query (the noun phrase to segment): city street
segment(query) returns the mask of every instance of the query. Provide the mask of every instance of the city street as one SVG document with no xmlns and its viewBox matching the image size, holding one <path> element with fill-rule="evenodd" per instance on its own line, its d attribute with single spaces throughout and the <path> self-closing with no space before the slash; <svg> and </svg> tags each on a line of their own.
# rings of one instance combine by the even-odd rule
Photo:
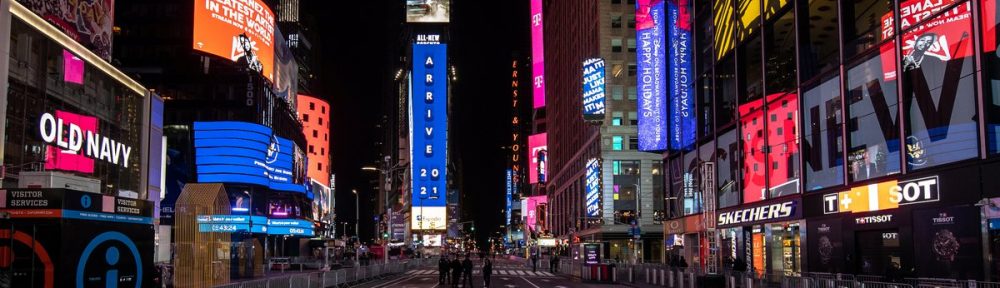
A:
<svg viewBox="0 0 1000 288">
<path fill-rule="evenodd" d="M 532 271 L 531 267 L 527 267 L 521 262 L 497 258 L 493 263 L 494 269 L 490 287 L 506 288 L 523 287 L 535 288 L 546 287 L 565 288 L 588 287 L 623 287 L 619 285 L 584 283 L 577 279 L 573 279 L 563 274 L 555 274 L 548 272 L 548 267 L 538 267 L 537 271 Z M 450 282 L 443 285 L 439 283 L 439 273 L 435 266 L 423 269 L 411 270 L 403 274 L 385 279 L 357 286 L 364 288 L 419 288 L 452 287 Z M 474 264 L 472 287 L 484 287 L 482 272 L 482 259 L 473 259 Z M 462 285 L 458 287 L 468 287 Z"/>
</svg>

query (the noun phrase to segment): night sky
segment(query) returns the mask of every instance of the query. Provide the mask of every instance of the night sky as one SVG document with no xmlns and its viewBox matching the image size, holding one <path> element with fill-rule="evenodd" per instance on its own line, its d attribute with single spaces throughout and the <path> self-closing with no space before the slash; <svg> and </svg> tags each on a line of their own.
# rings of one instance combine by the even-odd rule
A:
<svg viewBox="0 0 1000 288">
<path fill-rule="evenodd" d="M 510 141 L 510 62 L 515 52 L 526 56 L 530 51 L 529 16 L 528 1 L 498 1 L 452 0 L 451 41 L 449 45 L 449 60 L 456 66 L 458 81 L 453 88 L 452 130 L 448 145 L 455 145 L 462 163 L 464 221 L 475 220 L 479 242 L 484 243 L 487 236 L 498 231 L 503 219 L 501 211 L 504 205 L 506 153 L 502 148 Z M 305 0 L 302 13 L 318 13 L 324 64 L 322 70 L 323 96 L 332 99 L 333 120 L 332 135 L 333 167 L 336 174 L 337 221 L 354 223 L 355 203 L 351 189 L 356 187 L 361 195 L 361 239 L 372 239 L 374 235 L 373 216 L 375 192 L 369 182 L 375 179 L 375 173 L 359 170 L 364 166 L 370 166 L 378 160 L 378 152 L 372 144 L 378 140 L 377 122 L 383 112 L 382 101 L 389 91 L 387 81 L 393 72 L 391 51 L 398 49 L 398 36 L 404 24 L 403 0 L 355 1 L 331 1 Z"/>
</svg>

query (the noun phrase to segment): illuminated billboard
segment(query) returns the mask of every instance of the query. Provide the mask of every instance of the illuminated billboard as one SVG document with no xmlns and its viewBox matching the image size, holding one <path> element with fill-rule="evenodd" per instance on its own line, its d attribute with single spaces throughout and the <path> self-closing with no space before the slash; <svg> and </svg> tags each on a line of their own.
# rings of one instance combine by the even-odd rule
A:
<svg viewBox="0 0 1000 288">
<path fill-rule="evenodd" d="M 544 56 L 544 45 L 542 0 L 531 0 L 530 6 L 531 12 L 532 57 L 532 73 L 533 95 L 533 107 L 537 109 L 545 106 L 545 89 Z"/>
<path fill-rule="evenodd" d="M 664 25 L 664 0 L 641 0 L 636 2 L 636 38 L 639 43 L 637 55 L 638 107 L 638 129 L 639 151 L 661 151 L 667 149 L 666 88 L 664 81 L 667 73 L 665 64 Z"/>
<path fill-rule="evenodd" d="M 955 48 L 959 42 L 972 42 L 968 35 L 971 15 L 971 4 L 967 2 L 957 6 L 937 19 L 924 23 L 916 28 L 905 33 L 902 38 L 903 72 L 919 67 L 922 60 L 928 57 L 944 61 L 972 56 L 973 49 L 960 49 L 971 47 L 971 45 Z M 913 25 L 927 20 L 928 15 L 935 13 L 961 0 L 944 0 L 927 2 L 920 0 L 909 0 L 900 2 L 900 27 L 903 31 L 910 29 Z M 894 37 L 894 23 L 893 12 L 888 12 L 881 17 L 881 39 L 890 39 Z M 895 67 L 895 58 L 891 57 L 895 52 L 895 42 L 890 41 L 880 47 L 882 54 L 883 67 Z M 887 81 L 895 80 L 898 72 L 894 69 L 885 69 L 884 76 Z M 985 40 L 990 41 L 988 35 Z M 915 49 L 919 52 L 914 54 Z"/>
<path fill-rule="evenodd" d="M 58 119 L 59 122 L 67 126 L 66 133 L 59 133 L 64 136 L 58 138 L 55 144 L 46 146 L 46 155 L 45 170 L 59 170 L 80 172 L 89 174 L 94 172 L 94 159 L 85 156 L 83 145 L 76 144 L 82 144 L 81 139 L 83 135 L 99 135 L 98 126 L 98 121 L 96 117 L 81 115 L 59 110 L 57 110 L 53 119 Z M 65 143 L 64 148 L 60 147 L 59 143 Z"/>
<path fill-rule="evenodd" d="M 506 173 L 506 179 L 505 214 L 505 225 L 510 225 L 511 221 L 512 199 L 513 194 L 512 187 L 512 170 L 507 168 Z"/>
<path fill-rule="evenodd" d="M 408 23 L 448 23 L 450 19 L 450 0 L 406 0 L 406 18 Z"/>
<path fill-rule="evenodd" d="M 47 0 L 43 1 L 31 0 L 16 0 L 21 4 L 50 23 L 71 38 L 105 60 L 110 61 L 112 54 L 112 38 L 114 22 L 114 0 Z"/>
<path fill-rule="evenodd" d="M 239 183 L 266 186 L 274 190 L 305 193 L 306 189 L 295 172 L 301 161 L 296 161 L 297 148 L 291 140 L 275 136 L 270 128 L 257 124 L 242 122 L 194 122 L 194 138 L 198 181 L 204 183 Z"/>
<path fill-rule="evenodd" d="M 528 140 L 530 161 L 529 166 L 529 183 L 532 184 L 545 182 L 547 155 L 547 133 L 542 133 L 540 134 L 530 135 Z"/>
<path fill-rule="evenodd" d="M 527 211 L 525 218 L 525 225 L 531 233 L 536 233 L 544 231 L 545 223 L 545 209 L 547 205 L 547 196 L 543 195 L 526 197 L 526 206 L 522 207 L 523 211 Z"/>
<path fill-rule="evenodd" d="M 584 202 L 586 209 L 585 215 L 588 217 L 601 217 L 601 190 L 602 186 L 601 175 L 601 161 L 597 158 L 592 158 L 586 163 L 585 184 L 585 202 Z"/>
<path fill-rule="evenodd" d="M 667 32 L 669 43 L 667 62 L 669 69 L 668 85 L 670 100 L 670 149 L 677 150 L 688 150 L 693 148 L 696 135 L 696 120 L 694 93 L 692 61 L 691 56 L 692 41 L 691 12 L 689 0 L 672 0 L 667 2 L 667 23 L 669 28 Z"/>
<path fill-rule="evenodd" d="M 446 214 L 444 207 L 446 203 L 447 175 L 447 125 L 448 121 L 447 110 L 447 44 L 414 44 L 413 49 L 413 75 L 410 90 L 410 128 L 411 176 L 412 218 L 415 229 L 444 229 Z M 423 218 L 422 224 L 417 222 Z"/>
<path fill-rule="evenodd" d="M 584 61 L 583 66 L 583 103 L 582 107 L 583 111 L 583 116 L 585 120 L 603 120 L 606 112 L 605 106 L 606 92 L 605 60 L 601 58 L 592 58 Z"/>
<path fill-rule="evenodd" d="M 273 82 L 275 41 L 274 34 L 275 29 L 274 14 L 267 4 L 260 0 L 229 1 L 225 0 L 194 0 L 194 14 L 193 49 L 199 51 L 228 59 L 235 62 L 244 57 L 244 51 L 239 40 L 239 35 L 244 34 L 249 38 L 251 46 L 262 65 L 263 76 Z"/>
</svg>

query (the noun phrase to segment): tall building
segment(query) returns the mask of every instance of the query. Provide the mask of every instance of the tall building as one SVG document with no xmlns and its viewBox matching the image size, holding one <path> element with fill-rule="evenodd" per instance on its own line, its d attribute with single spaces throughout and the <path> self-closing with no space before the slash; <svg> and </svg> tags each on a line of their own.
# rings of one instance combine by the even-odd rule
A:
<svg viewBox="0 0 1000 288">
<path fill-rule="evenodd" d="M 333 196 L 332 189 L 333 173 L 331 165 L 332 156 L 330 152 L 331 134 L 331 115 L 332 111 L 329 102 L 320 98 L 303 94 L 299 94 L 296 101 L 299 118 L 303 126 L 303 133 L 306 138 L 306 145 L 305 149 L 307 157 L 306 174 L 314 196 L 312 209 L 314 218 L 325 226 L 329 226 L 328 229 L 320 229 L 329 232 L 327 236 L 332 236 L 334 230 L 333 211 Z"/>
</svg>

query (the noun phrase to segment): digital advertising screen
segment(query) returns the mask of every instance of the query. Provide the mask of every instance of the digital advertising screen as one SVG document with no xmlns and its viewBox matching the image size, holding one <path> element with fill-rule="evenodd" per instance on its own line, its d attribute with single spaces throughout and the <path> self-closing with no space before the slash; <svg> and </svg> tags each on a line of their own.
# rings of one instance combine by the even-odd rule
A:
<svg viewBox="0 0 1000 288">
<path fill-rule="evenodd" d="M 691 11 L 690 0 L 671 0 L 666 3 L 666 15 L 668 27 L 667 37 L 669 41 L 668 56 L 668 82 L 670 101 L 670 149 L 677 150 L 689 150 L 693 148 L 696 135 L 696 123 L 697 119 L 695 106 L 696 101 L 691 98 L 695 95 L 693 83 L 694 79 L 691 55 L 692 42 Z"/>
<path fill-rule="evenodd" d="M 512 170 L 507 168 L 506 173 L 506 182 L 505 205 L 505 225 L 510 225 L 511 221 L 512 203 L 513 199 L 512 198 L 513 194 L 512 187 Z"/>
<path fill-rule="evenodd" d="M 244 57 L 244 51 L 238 36 L 245 33 L 250 40 L 251 47 L 263 67 L 263 76 L 274 82 L 275 34 L 274 13 L 263 0 L 230 1 L 226 0 L 195 0 L 194 15 L 193 49 L 230 60 L 235 62 Z"/>
<path fill-rule="evenodd" d="M 638 43 L 637 52 L 638 110 L 638 129 L 639 151 L 660 151 L 668 149 L 667 136 L 666 82 L 667 70 L 665 57 L 664 4 L 663 0 L 638 0 L 636 4 L 636 39 Z"/>
<path fill-rule="evenodd" d="M 905 31 L 922 21 L 926 21 L 903 35 L 902 51 L 904 71 L 919 67 L 921 60 L 928 56 L 944 61 L 971 56 L 973 49 L 954 49 L 954 44 L 960 41 L 971 42 L 971 36 L 968 31 L 971 20 L 971 6 L 969 2 L 956 6 L 939 18 L 928 21 L 927 16 L 962 0 L 942 0 L 936 1 L 908 0 L 900 2 L 900 28 Z M 894 56 L 895 42 L 891 41 L 881 46 L 883 66 L 888 68 L 884 71 L 884 77 L 887 82 L 897 79 L 897 71 L 888 67 L 895 67 Z M 888 12 L 881 17 L 881 39 L 891 39 L 895 35 L 893 12 Z M 991 41 L 988 35 L 983 41 Z"/>
<path fill-rule="evenodd" d="M 532 69 L 533 99 L 533 108 L 538 109 L 545 106 L 544 44 L 542 0 L 531 0 L 530 6 L 531 16 L 532 54 Z"/>
<path fill-rule="evenodd" d="M 584 120 L 603 120 L 606 112 L 605 102 L 606 96 L 605 60 L 602 58 L 593 58 L 583 61 L 583 105 L 582 103 Z"/>
<path fill-rule="evenodd" d="M 447 44 L 413 44 L 413 74 L 411 86 L 410 116 L 410 136 L 412 196 L 413 206 L 411 211 L 416 229 L 430 229 L 444 228 L 446 213 L 444 208 L 446 204 L 447 160 L 447 130 L 448 124 L 447 99 Z M 423 223 L 418 223 L 417 219 L 424 219 Z M 420 207 L 431 208 L 421 210 Z"/>
<path fill-rule="evenodd" d="M 305 185 L 299 182 L 294 172 L 295 162 L 295 144 L 290 140 L 275 136 L 270 128 L 257 124 L 242 122 L 219 121 L 221 122 L 194 122 L 195 157 L 198 181 L 205 183 L 239 183 L 266 186 L 274 190 L 305 193 L 306 189 Z"/>
<path fill-rule="evenodd" d="M 525 224 L 532 233 L 542 232 L 541 231 L 544 226 L 544 210 L 547 203 L 547 196 L 543 195 L 539 196 L 526 197 L 526 209 L 527 211 Z"/>
<path fill-rule="evenodd" d="M 406 0 L 406 18 L 408 23 L 448 23 L 450 20 L 450 0 Z"/>
<path fill-rule="evenodd" d="M 76 144 L 82 144 L 81 140 L 83 136 L 89 134 L 94 135 L 99 134 L 98 127 L 98 119 L 95 117 L 77 114 L 59 110 L 56 110 L 54 114 L 55 118 L 64 125 L 69 127 L 65 133 L 57 139 L 57 143 L 67 143 L 67 149 L 62 148 L 57 145 L 50 145 L 46 146 L 46 155 L 45 170 L 57 170 L 78 172 L 89 174 L 94 172 L 94 159 L 86 156 L 83 145 L 73 145 Z"/>
<path fill-rule="evenodd" d="M 588 217 L 601 217 L 601 196 L 602 184 L 601 161 L 597 158 L 592 158 L 586 163 L 585 186 L 585 202 L 586 211 L 585 215 Z"/>
<path fill-rule="evenodd" d="M 98 56 L 106 60 L 110 61 L 112 54 L 112 38 L 114 22 L 114 0 L 16 0 L 21 4 L 53 25 L 75 41 L 81 44 Z"/>
<path fill-rule="evenodd" d="M 545 158 L 547 151 L 547 133 L 542 133 L 540 134 L 530 135 L 528 140 L 530 161 L 529 166 L 529 184 L 541 183 L 540 182 L 544 183 L 544 170 L 546 158 Z"/>
<path fill-rule="evenodd" d="M 83 60 L 67 50 L 63 49 L 63 62 L 64 82 L 69 83 L 79 84 L 83 84 L 85 67 L 85 63 Z"/>
</svg>

